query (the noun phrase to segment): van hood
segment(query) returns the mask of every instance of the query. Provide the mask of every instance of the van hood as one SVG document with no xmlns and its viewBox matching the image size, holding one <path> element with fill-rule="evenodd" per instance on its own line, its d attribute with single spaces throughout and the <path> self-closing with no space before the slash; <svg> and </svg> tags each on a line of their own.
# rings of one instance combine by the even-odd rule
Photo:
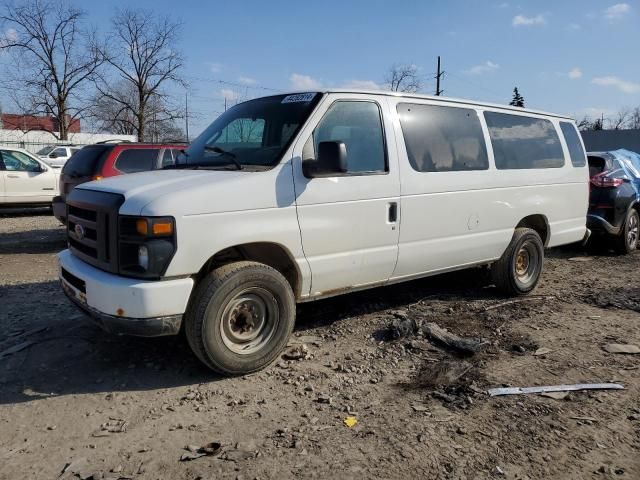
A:
<svg viewBox="0 0 640 480">
<path fill-rule="evenodd" d="M 288 163 L 266 171 L 188 170 L 161 170 L 123 175 L 81 184 L 78 188 L 120 194 L 126 198 L 119 212 L 125 215 L 179 216 L 215 213 L 281 206 L 285 203 L 289 205 L 294 202 L 291 168 Z M 276 182 L 278 178 L 288 178 L 289 188 L 283 188 L 276 196 Z"/>
</svg>

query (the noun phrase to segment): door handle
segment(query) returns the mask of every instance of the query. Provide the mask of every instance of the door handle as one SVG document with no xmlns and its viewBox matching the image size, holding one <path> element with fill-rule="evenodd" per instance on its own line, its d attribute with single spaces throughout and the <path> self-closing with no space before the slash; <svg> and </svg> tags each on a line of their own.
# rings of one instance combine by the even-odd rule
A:
<svg viewBox="0 0 640 480">
<path fill-rule="evenodd" d="M 18 175 L 12 174 L 8 174 L 7 177 L 10 178 L 20 178 L 20 176 Z"/>
<path fill-rule="evenodd" d="M 390 202 L 388 205 L 388 222 L 391 223 L 396 223 L 397 221 L 398 213 L 398 209 L 397 202 Z"/>
</svg>

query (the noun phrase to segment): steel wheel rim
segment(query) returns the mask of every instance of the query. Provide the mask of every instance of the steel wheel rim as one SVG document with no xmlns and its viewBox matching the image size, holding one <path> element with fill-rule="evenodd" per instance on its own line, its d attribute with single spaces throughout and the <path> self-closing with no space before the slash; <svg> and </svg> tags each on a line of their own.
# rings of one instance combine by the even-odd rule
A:
<svg viewBox="0 0 640 480">
<path fill-rule="evenodd" d="M 271 339 L 275 333 L 279 318 L 279 312 L 277 300 L 268 290 L 260 287 L 251 287 L 243 290 L 235 295 L 227 304 L 223 311 L 221 318 L 221 334 L 222 340 L 226 347 L 233 352 L 240 355 L 249 355 L 261 350 Z"/>
<path fill-rule="evenodd" d="M 638 215 L 632 215 L 629 219 L 629 225 L 627 235 L 627 241 L 630 248 L 632 249 L 637 247 L 639 232 Z"/>
<path fill-rule="evenodd" d="M 539 260 L 539 254 L 535 245 L 532 242 L 528 241 L 523 243 L 518 252 L 515 259 L 514 269 L 517 280 L 523 284 L 527 284 L 534 280 L 537 271 Z"/>
</svg>

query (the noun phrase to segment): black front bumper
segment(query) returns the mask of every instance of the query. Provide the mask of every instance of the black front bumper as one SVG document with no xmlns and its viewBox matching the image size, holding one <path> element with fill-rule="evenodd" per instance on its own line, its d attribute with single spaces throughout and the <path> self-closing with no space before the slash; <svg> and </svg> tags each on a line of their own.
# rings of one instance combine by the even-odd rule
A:
<svg viewBox="0 0 640 480">
<path fill-rule="evenodd" d="M 621 227 L 616 227 L 600 216 L 592 214 L 587 214 L 587 228 L 596 233 L 604 233 L 615 236 L 620 235 Z"/>
<path fill-rule="evenodd" d="M 63 290 L 70 301 L 83 311 L 101 328 L 107 332 L 118 335 L 127 335 L 145 337 L 153 337 L 175 335 L 179 333 L 181 327 L 183 315 L 175 315 L 162 317 L 144 318 L 137 318 L 121 317 L 105 314 L 83 303 L 73 296 L 69 294 L 63 284 Z"/>
<path fill-rule="evenodd" d="M 52 201 L 52 207 L 55 218 L 59 220 L 62 224 L 66 225 L 66 205 L 64 197 L 60 196 L 55 196 Z"/>
</svg>

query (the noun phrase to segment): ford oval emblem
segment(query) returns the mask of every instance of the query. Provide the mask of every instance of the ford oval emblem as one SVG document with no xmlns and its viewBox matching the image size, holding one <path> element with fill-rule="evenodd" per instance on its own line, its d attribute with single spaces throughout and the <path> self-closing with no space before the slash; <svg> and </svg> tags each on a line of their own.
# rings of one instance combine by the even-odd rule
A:
<svg viewBox="0 0 640 480">
<path fill-rule="evenodd" d="M 77 238 L 81 240 L 82 239 L 85 237 L 85 230 L 83 226 L 79 224 L 76 224 L 74 228 L 75 236 L 76 234 Z"/>
</svg>

